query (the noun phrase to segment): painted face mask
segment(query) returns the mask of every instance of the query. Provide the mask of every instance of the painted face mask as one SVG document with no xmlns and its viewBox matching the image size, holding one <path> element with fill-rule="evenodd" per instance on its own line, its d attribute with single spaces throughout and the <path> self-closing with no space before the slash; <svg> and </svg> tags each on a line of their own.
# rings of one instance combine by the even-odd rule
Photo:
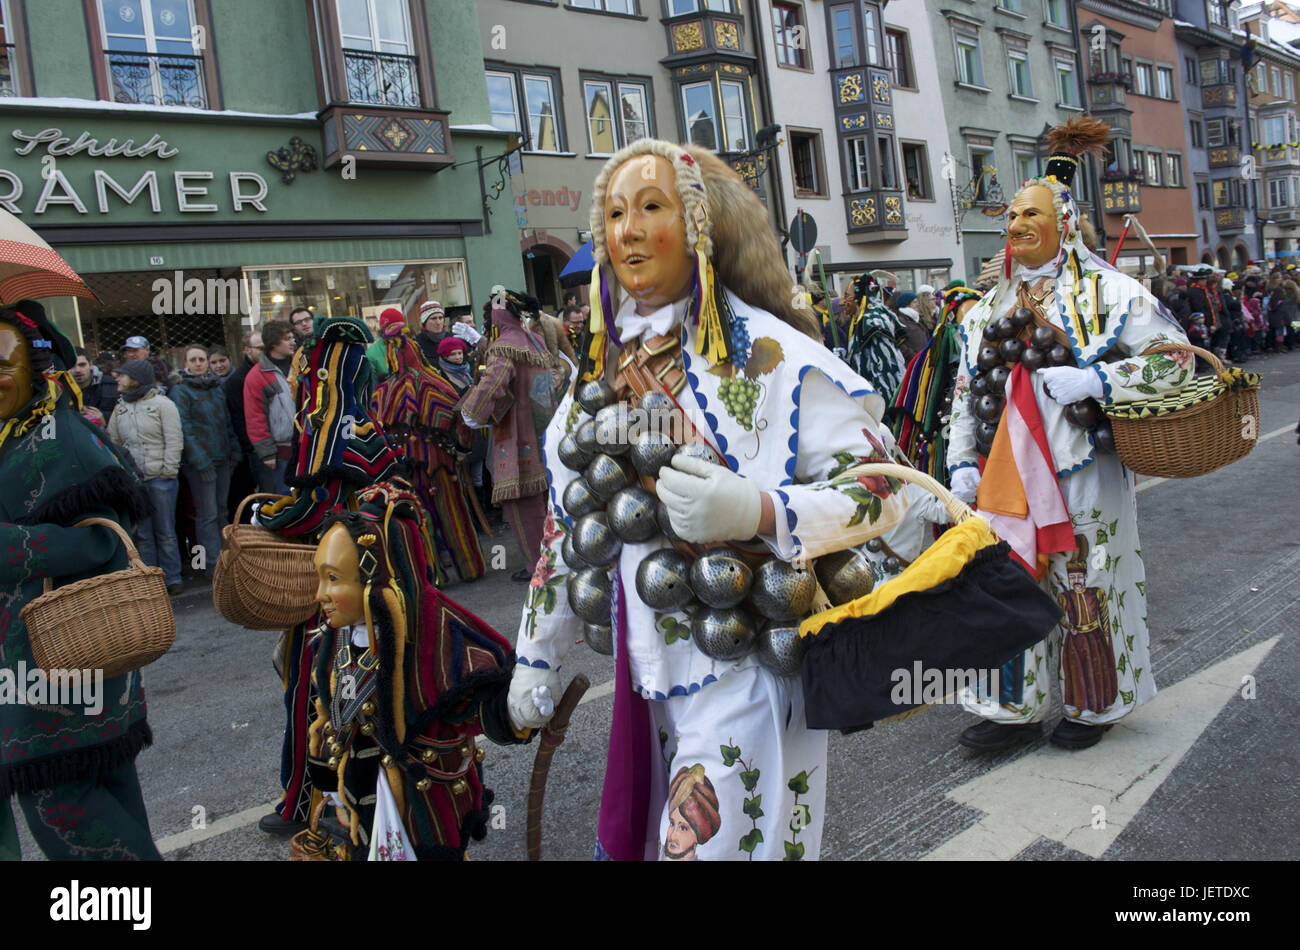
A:
<svg viewBox="0 0 1300 950">
<path fill-rule="evenodd" d="M 694 260 L 687 246 L 684 207 L 677 193 L 675 174 L 668 160 L 658 155 L 641 155 L 628 160 L 611 177 L 606 195 L 604 212 L 607 253 L 618 282 L 637 302 L 639 311 L 650 312 L 684 297 L 690 291 L 694 270 Z"/>
<path fill-rule="evenodd" d="M 360 578 L 359 555 L 352 537 L 342 525 L 335 525 L 327 531 L 318 546 L 314 559 L 319 582 L 316 599 L 322 606 L 326 622 L 333 629 L 343 628 L 362 621 L 364 617 L 364 586 Z"/>
<path fill-rule="evenodd" d="M 1011 257 L 1027 268 L 1036 268 L 1054 259 L 1060 248 L 1060 234 L 1051 190 L 1041 185 L 1033 185 L 1020 191 L 1015 197 L 1008 212 L 1008 237 Z"/>
<path fill-rule="evenodd" d="M 17 329 L 0 323 L 0 420 L 12 419 L 33 397 L 31 355 L 27 341 Z"/>
</svg>

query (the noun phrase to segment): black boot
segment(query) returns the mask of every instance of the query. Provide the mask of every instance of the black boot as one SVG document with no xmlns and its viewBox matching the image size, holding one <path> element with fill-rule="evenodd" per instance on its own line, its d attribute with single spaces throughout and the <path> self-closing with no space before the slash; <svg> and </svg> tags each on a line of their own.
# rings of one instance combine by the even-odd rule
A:
<svg viewBox="0 0 1300 950">
<path fill-rule="evenodd" d="M 1024 741 L 1031 741 L 1041 735 L 1041 726 L 1037 723 L 1013 724 L 1003 724 L 989 720 L 983 720 L 977 724 L 966 729 L 959 737 L 959 743 L 964 747 L 984 752 L 998 751 L 1009 748 Z"/>
<path fill-rule="evenodd" d="M 1111 724 L 1096 726 L 1066 718 L 1062 720 L 1052 732 L 1050 740 L 1053 745 L 1071 750 L 1079 750 L 1091 747 L 1100 741 L 1103 733 L 1111 728 Z"/>
</svg>

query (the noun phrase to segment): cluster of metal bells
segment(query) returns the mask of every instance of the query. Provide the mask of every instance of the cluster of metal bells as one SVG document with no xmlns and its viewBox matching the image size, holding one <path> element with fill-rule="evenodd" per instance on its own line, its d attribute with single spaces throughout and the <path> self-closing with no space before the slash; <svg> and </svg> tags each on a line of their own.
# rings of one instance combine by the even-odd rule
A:
<svg viewBox="0 0 1300 950">
<path fill-rule="evenodd" d="M 1057 341 L 1052 327 L 1038 326 L 1029 332 L 1027 342 L 1019 338 L 1024 330 L 1034 322 L 1033 311 L 1021 306 L 1010 314 L 990 321 L 984 328 L 982 344 L 976 360 L 978 372 L 971 384 L 971 409 L 976 418 L 975 439 L 977 450 L 986 457 L 991 450 L 1005 404 L 1005 385 L 1015 364 L 1020 362 L 1030 373 L 1040 368 L 1075 365 L 1071 349 Z M 1094 444 L 1103 451 L 1114 451 L 1113 434 L 1096 400 L 1088 399 L 1068 406 L 1065 415 L 1072 424 L 1093 430 Z"/>
</svg>

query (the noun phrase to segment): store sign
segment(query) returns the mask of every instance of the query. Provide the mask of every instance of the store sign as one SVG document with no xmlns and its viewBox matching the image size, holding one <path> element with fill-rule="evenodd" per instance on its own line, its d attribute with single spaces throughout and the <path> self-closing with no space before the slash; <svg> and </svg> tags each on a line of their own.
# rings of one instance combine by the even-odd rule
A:
<svg viewBox="0 0 1300 950">
<path fill-rule="evenodd" d="M 178 213 L 209 213 L 221 211 L 225 188 L 214 184 L 221 177 L 227 178 L 230 211 L 240 212 L 247 207 L 266 214 L 267 180 L 253 171 L 216 172 L 205 170 L 177 170 L 170 172 L 171 181 L 167 183 L 167 173 L 150 168 L 131 181 L 131 173 L 115 172 L 68 161 L 83 154 L 92 158 L 173 159 L 181 152 L 155 133 L 138 146 L 133 139 L 100 141 L 84 130 L 74 138 L 55 127 L 32 133 L 14 129 L 11 134 L 20 144 L 13 149 L 18 156 L 35 158 L 40 149 L 39 169 L 23 168 L 24 172 L 38 171 L 42 187 L 30 207 L 34 215 L 42 215 L 51 207 L 72 207 L 80 215 L 89 214 L 88 201 L 92 199 L 99 214 L 108 216 L 112 209 L 147 199 L 152 214 L 161 214 L 165 197 Z M 19 173 L 0 167 L 0 207 L 14 214 L 23 214 L 22 200 L 27 189 Z M 109 192 L 117 197 L 110 203 Z"/>
</svg>

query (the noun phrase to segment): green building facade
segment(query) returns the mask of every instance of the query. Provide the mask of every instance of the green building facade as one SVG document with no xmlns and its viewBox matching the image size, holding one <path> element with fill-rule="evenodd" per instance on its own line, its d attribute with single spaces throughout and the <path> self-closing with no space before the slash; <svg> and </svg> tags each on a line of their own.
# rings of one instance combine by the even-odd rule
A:
<svg viewBox="0 0 1300 950">
<path fill-rule="evenodd" d="M 414 328 L 422 301 L 479 307 L 494 284 L 523 285 L 518 236 L 508 200 L 491 197 L 509 136 L 491 127 L 475 7 L 464 0 L 1 0 L 6 54 L 0 80 L 0 124 L 7 132 L 0 156 L 0 205 L 42 235 L 86 280 L 100 300 L 47 300 L 58 321 L 93 352 L 120 348 L 128 335 L 141 334 L 169 354 L 191 343 L 236 345 L 243 331 L 306 305 L 318 313 L 364 317 L 375 327 L 381 309 L 402 308 Z"/>
</svg>

